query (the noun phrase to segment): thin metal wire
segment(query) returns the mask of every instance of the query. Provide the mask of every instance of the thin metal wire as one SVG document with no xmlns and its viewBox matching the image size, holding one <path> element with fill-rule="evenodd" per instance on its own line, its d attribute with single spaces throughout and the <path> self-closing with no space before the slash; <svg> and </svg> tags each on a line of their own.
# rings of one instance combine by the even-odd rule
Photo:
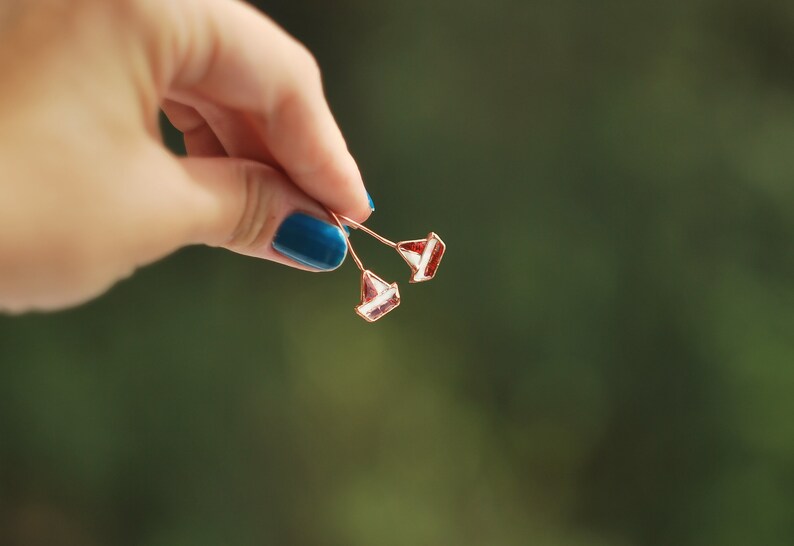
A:
<svg viewBox="0 0 794 546">
<path fill-rule="evenodd" d="M 346 241 L 349 252 L 356 265 L 362 273 L 366 270 L 365 269 L 360 259 L 354 249 L 350 241 L 349 236 L 345 231 L 344 227 L 340 220 L 340 216 L 336 215 L 336 214 L 326 207 L 326 210 L 334 220 L 342 231 L 345 236 Z M 346 222 L 350 220 L 342 216 L 341 218 L 345 218 Z"/>
<path fill-rule="evenodd" d="M 334 214 L 338 221 L 340 218 L 354 227 L 364 232 L 373 237 L 382 243 L 393 248 L 397 248 L 397 243 L 395 243 L 386 238 L 381 236 L 375 232 L 368 228 L 342 215 L 338 215 Z"/>
</svg>

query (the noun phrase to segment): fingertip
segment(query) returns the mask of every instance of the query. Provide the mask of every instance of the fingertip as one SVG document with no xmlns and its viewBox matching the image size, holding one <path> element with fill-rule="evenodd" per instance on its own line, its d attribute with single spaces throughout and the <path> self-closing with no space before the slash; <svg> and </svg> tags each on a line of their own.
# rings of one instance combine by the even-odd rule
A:
<svg viewBox="0 0 794 546">
<path fill-rule="evenodd" d="M 347 207 L 334 212 L 351 219 L 358 223 L 363 223 L 372 215 L 372 210 L 367 203 L 363 207 L 359 202 L 353 207 Z"/>
<path fill-rule="evenodd" d="M 346 181 L 343 177 L 336 178 L 339 182 L 335 184 L 336 190 L 331 192 L 326 196 L 321 196 L 313 195 L 321 204 L 334 213 L 347 217 L 357 222 L 362 223 L 368 219 L 373 211 L 368 194 L 364 189 L 363 182 L 357 183 L 351 183 L 349 177 Z M 333 186 L 329 182 L 326 187 Z M 326 179 L 330 182 L 331 178 Z"/>
<path fill-rule="evenodd" d="M 329 197 L 314 195 L 336 213 L 341 214 L 358 222 L 364 222 L 373 212 L 370 196 L 366 190 L 360 170 L 355 160 L 350 153 L 346 152 L 339 160 L 335 169 L 332 165 L 333 161 L 328 164 L 323 176 L 318 176 L 315 180 L 314 187 L 321 191 L 334 189 Z"/>
<path fill-rule="evenodd" d="M 374 211 L 374 204 L 370 195 L 364 188 L 362 181 L 361 189 L 357 189 L 342 205 L 335 209 L 331 204 L 329 208 L 338 214 L 345 216 L 359 223 L 364 223 L 371 215 Z"/>
</svg>

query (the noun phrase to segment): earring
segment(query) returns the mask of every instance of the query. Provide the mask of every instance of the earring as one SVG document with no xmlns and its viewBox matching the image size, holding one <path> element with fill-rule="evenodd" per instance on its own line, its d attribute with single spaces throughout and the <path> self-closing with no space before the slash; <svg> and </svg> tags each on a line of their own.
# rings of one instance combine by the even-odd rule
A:
<svg viewBox="0 0 794 546">
<path fill-rule="evenodd" d="M 400 298 L 399 289 L 397 283 L 388 283 L 370 271 L 363 269 L 361 283 L 361 302 L 355 309 L 357 314 L 369 322 L 374 322 L 400 305 Z"/>
<path fill-rule="evenodd" d="M 433 278 L 444 254 L 446 249 L 446 245 L 437 234 L 431 231 L 425 239 L 403 241 L 395 243 L 364 226 L 344 216 L 337 216 L 356 229 L 360 230 L 376 239 L 380 242 L 395 249 L 411 268 L 412 272 L 409 282 L 413 283 L 424 282 Z"/>
<path fill-rule="evenodd" d="M 395 249 L 411 268 L 412 273 L 409 282 L 414 283 L 427 281 L 434 277 L 447 246 L 436 233 L 430 232 L 426 239 L 403 241 L 395 243 L 364 226 L 342 215 L 338 215 L 327 209 L 330 215 L 344 232 L 343 220 L 352 227 L 360 230 L 382 243 Z M 400 305 L 400 295 L 397 283 L 388 283 L 364 267 L 353 247 L 348 234 L 346 236 L 347 246 L 352 259 L 361 272 L 361 302 L 355 309 L 356 313 L 369 322 L 376 321 Z"/>
<path fill-rule="evenodd" d="M 445 244 L 436 233 L 430 232 L 426 239 L 398 242 L 395 248 L 398 252 L 409 265 L 412 270 L 412 275 L 409 282 L 414 283 L 423 282 L 432 279 L 444 254 L 446 248 Z"/>
<path fill-rule="evenodd" d="M 356 313 L 368 322 L 375 322 L 400 305 L 400 295 L 397 283 L 388 283 L 364 267 L 353 247 L 348 234 L 345 234 L 346 243 L 351 257 L 361 273 L 361 299 L 359 305 L 355 307 Z M 328 209 L 329 213 L 343 232 L 345 232 L 344 227 L 340 220 L 340 217 Z"/>
</svg>

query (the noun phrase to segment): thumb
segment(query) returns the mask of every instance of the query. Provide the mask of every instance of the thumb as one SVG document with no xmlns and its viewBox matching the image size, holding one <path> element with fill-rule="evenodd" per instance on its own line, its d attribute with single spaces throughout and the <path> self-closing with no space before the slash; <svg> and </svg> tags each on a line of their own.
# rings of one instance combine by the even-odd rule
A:
<svg viewBox="0 0 794 546">
<path fill-rule="evenodd" d="M 331 218 L 325 209 L 299 189 L 279 171 L 268 166 L 251 161 L 231 158 L 181 158 L 180 162 L 194 190 L 199 213 L 192 218 L 194 242 L 223 247 L 238 253 L 281 263 L 289 266 L 311 271 L 329 271 L 338 268 L 344 260 L 347 252 L 346 236 Z"/>
</svg>

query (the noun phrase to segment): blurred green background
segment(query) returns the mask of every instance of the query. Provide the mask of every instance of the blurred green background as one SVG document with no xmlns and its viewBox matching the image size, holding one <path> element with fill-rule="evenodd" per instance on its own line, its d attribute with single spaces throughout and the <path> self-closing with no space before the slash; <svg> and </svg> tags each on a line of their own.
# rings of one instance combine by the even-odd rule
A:
<svg viewBox="0 0 794 546">
<path fill-rule="evenodd" d="M 360 284 L 352 262 L 332 274 L 311 275 L 215 249 L 190 248 L 141 271 L 97 301 L 63 313 L 0 318 L 0 545 L 225 545 L 466 546 L 791 545 L 794 539 L 794 4 L 789 0 L 586 1 L 272 0 L 259 5 L 312 49 L 323 68 L 327 94 L 378 207 L 368 225 L 394 239 L 418 238 L 434 229 L 448 242 L 448 253 L 434 283 L 407 286 L 407 268 L 398 257 L 361 234 L 352 234 L 365 263 L 386 278 L 404 282 L 402 307 L 374 326 L 354 315 Z"/>
</svg>

